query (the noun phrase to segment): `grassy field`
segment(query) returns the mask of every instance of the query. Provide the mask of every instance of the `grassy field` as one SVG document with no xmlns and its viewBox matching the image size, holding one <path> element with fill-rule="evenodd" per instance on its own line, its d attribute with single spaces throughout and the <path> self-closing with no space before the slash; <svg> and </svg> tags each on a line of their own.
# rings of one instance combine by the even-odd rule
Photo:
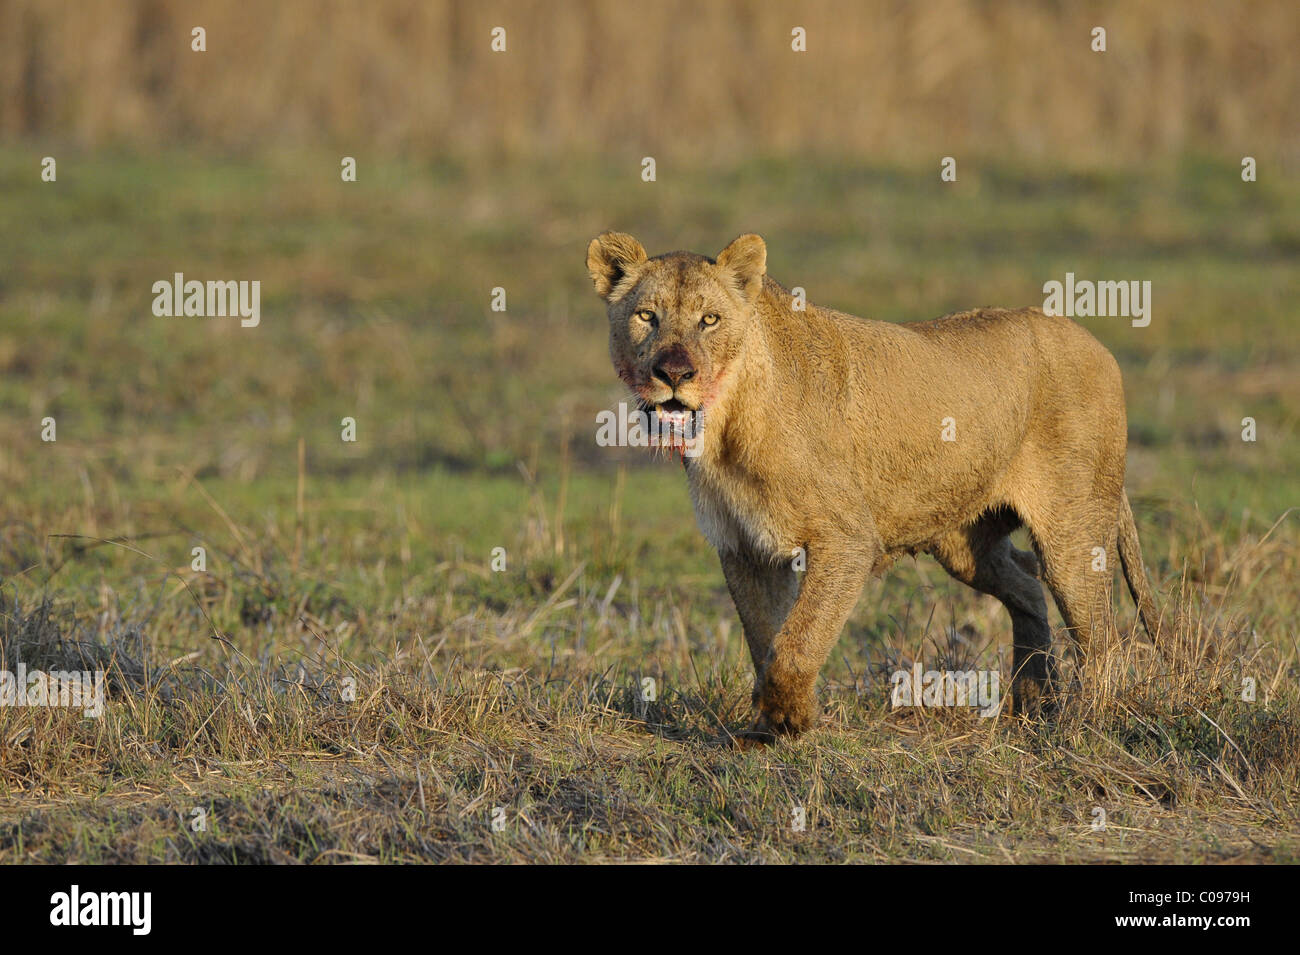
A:
<svg viewBox="0 0 1300 955">
<path fill-rule="evenodd" d="M 227 861 L 1298 861 L 1300 809 L 1300 533 L 1292 507 L 1300 503 L 1300 185 L 1279 174 L 1243 185 L 1237 165 L 1192 157 L 1160 166 L 1099 171 L 962 160 L 958 183 L 942 184 L 935 169 L 771 160 L 726 167 L 660 165 L 658 183 L 641 183 L 636 161 L 362 162 L 358 183 L 340 183 L 337 154 L 275 152 L 261 158 L 59 152 L 58 183 L 38 181 L 40 151 L 9 146 L 0 163 L 0 667 L 106 668 L 110 703 L 102 720 L 52 708 L 0 708 L 0 862 Z M 744 230 L 767 237 L 770 274 L 819 302 L 869 317 L 906 322 L 980 304 L 1042 304 L 1042 283 L 1065 276 L 1152 281 L 1153 321 L 1087 320 L 1124 368 L 1130 417 L 1129 491 L 1167 625 L 1157 653 L 1141 640 L 1116 645 L 1075 667 L 1063 636 L 1056 643 L 1074 687 L 1056 720 L 1035 727 L 948 711 L 889 710 L 888 674 L 917 660 L 936 668 L 1007 667 L 1011 628 L 1000 605 L 953 582 L 929 559 L 907 562 L 868 586 L 822 680 L 825 725 L 807 738 L 754 753 L 726 745 L 748 719 L 751 669 L 716 559 L 696 529 L 679 464 L 595 445 L 595 415 L 624 397 L 606 356 L 604 317 L 582 265 L 587 239 L 607 227 L 635 232 L 652 252 L 685 247 L 712 254 Z M 261 281 L 261 325 L 243 329 L 236 318 L 155 318 L 151 285 L 173 276 Z M 1245 416 L 1257 420 L 1258 441 L 1240 440 Z M 490 310 L 493 287 L 506 289 L 507 311 Z M 342 418 L 356 419 L 357 441 L 341 441 Z M 193 547 L 206 548 L 206 572 L 192 570 Z M 1242 677 L 1257 681 L 1256 700 L 1242 701 Z M 56 419 L 57 441 L 40 439 L 45 417 Z M 642 678 L 656 680 L 657 700 L 641 699 Z M 505 572 L 490 569 L 495 547 L 506 549 Z"/>
</svg>

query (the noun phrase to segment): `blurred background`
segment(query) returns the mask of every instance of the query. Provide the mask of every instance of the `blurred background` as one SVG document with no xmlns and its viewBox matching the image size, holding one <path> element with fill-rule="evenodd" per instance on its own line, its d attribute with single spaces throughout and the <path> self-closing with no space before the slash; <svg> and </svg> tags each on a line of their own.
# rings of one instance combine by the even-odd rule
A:
<svg viewBox="0 0 1300 955">
<path fill-rule="evenodd" d="M 770 274 L 818 302 L 867 317 L 910 322 L 974 306 L 1042 304 L 1042 283 L 1065 277 L 1151 280 L 1153 321 L 1085 320 L 1123 365 L 1130 413 L 1130 492 L 1156 579 L 1213 574 L 1226 559 L 1206 534 L 1263 537 L 1300 489 L 1300 314 L 1300 7 L 1292 2 L 1157 3 L 813 2 L 514 3 L 393 0 L 294 3 L 0 0 L 0 573 L 15 591 L 59 596 L 82 613 L 129 614 L 171 569 L 187 577 L 221 628 L 294 640 L 304 606 L 356 634 L 442 624 L 537 605 L 581 562 L 581 588 L 645 587 L 647 640 L 709 641 L 731 614 L 715 559 L 695 528 L 679 466 L 595 444 L 595 414 L 624 397 L 607 360 L 604 315 L 583 268 L 587 240 L 608 227 L 635 233 L 653 253 L 681 247 L 713 255 L 741 231 L 767 237 Z M 173 276 L 261 281 L 261 323 L 153 316 L 151 284 Z M 877 636 L 891 625 L 875 611 L 885 587 L 901 599 L 931 584 L 921 564 L 871 587 L 854 626 Z M 199 640 L 204 624 L 174 580 L 164 589 L 175 620 L 159 637 L 182 650 Z M 955 617 L 998 631 L 999 608 L 959 590 L 938 592 Z M 1295 595 L 1281 588 L 1255 619 L 1294 620 Z M 582 617 L 557 621 L 549 640 L 581 639 Z M 209 574 L 191 573 L 192 546 L 211 548 Z M 494 546 L 512 555 L 508 575 L 487 571 Z M 139 553 L 62 535 L 132 540 Z M 1275 532 L 1293 570 L 1295 531 Z M 940 181 L 941 158 L 956 158 L 957 181 Z M 356 158 L 357 182 L 341 181 L 342 157 Z M 342 418 L 356 418 L 357 442 L 340 440 Z M 1257 160 L 1258 182 L 1241 181 L 1244 156 Z M 1257 420 L 1258 441 L 1242 442 L 1242 418 Z M 57 181 L 41 181 L 43 157 L 57 159 Z M 57 442 L 40 439 L 45 417 L 57 420 Z M 641 180 L 645 156 L 657 159 L 656 182 Z M 495 287 L 506 289 L 506 311 L 490 309 Z M 791 50 L 794 28 L 806 31 L 806 53 Z M 1092 50 L 1096 26 L 1106 29 L 1106 52 Z M 205 52 L 192 50 L 193 28 L 205 29 Z"/>
<path fill-rule="evenodd" d="M 588 0 L 559 3 L 449 0 L 312 0 L 292 4 L 135 0 L 86 5 L 73 0 L 8 0 L 0 6 L 0 134 L 94 145 L 200 146 L 224 152 L 310 144 L 420 155 L 656 154 L 731 161 L 750 154 L 802 156 L 809 150 L 869 161 L 977 152 L 1051 163 L 1141 161 L 1192 148 L 1215 152 L 1241 144 L 1272 161 L 1297 159 L 1296 129 L 1300 124 L 1300 14 L 1287 2 L 1089 3 L 935 0 L 931 2 L 800 2 L 777 5 L 741 0 L 701 4 L 680 0 L 635 4 Z M 209 33 L 208 55 L 192 56 L 189 31 L 199 25 Z M 806 30 L 806 55 L 791 55 L 793 28 Z M 1092 52 L 1091 30 L 1107 30 L 1106 54 Z M 504 56 L 488 42 L 495 26 L 507 30 Z"/>
</svg>

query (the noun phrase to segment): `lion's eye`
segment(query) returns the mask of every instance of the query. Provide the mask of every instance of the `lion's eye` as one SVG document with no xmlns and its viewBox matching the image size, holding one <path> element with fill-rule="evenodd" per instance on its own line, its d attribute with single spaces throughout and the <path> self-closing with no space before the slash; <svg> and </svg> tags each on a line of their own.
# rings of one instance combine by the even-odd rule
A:
<svg viewBox="0 0 1300 955">
<path fill-rule="evenodd" d="M 655 321 L 655 313 L 651 310 L 642 309 L 635 312 L 635 317 L 640 320 L 649 323 Z"/>
<path fill-rule="evenodd" d="M 711 327 L 717 324 L 720 320 L 720 316 L 714 313 L 708 313 L 702 316 L 701 321 L 702 326 L 707 327 Z"/>
</svg>

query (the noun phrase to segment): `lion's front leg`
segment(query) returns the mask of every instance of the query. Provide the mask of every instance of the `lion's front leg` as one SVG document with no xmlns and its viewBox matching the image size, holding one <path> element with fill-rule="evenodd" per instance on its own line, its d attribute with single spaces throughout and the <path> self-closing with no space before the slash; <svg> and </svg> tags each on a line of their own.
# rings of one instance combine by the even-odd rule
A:
<svg viewBox="0 0 1300 955">
<path fill-rule="evenodd" d="M 754 700 L 758 713 L 744 739 L 768 743 L 780 735 L 794 735 L 810 729 L 819 717 L 815 693 L 816 678 L 853 609 L 879 550 L 856 543 L 809 547 L 808 565 L 795 605 L 772 641 L 766 658 L 756 675 Z"/>
<path fill-rule="evenodd" d="M 766 660 L 773 640 L 786 621 L 799 593 L 800 581 L 790 559 L 776 561 L 747 549 L 724 551 L 719 554 L 727 585 L 742 623 L 745 638 L 757 674 Z"/>
</svg>

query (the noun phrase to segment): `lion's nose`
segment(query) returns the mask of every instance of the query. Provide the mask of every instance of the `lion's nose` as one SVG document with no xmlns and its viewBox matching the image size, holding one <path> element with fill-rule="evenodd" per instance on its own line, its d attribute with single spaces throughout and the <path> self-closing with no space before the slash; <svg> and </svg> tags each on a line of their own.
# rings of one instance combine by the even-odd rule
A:
<svg viewBox="0 0 1300 955">
<path fill-rule="evenodd" d="M 673 389 L 695 377 L 696 370 L 689 356 L 682 347 L 678 346 L 658 356 L 652 369 L 654 377 Z"/>
</svg>

